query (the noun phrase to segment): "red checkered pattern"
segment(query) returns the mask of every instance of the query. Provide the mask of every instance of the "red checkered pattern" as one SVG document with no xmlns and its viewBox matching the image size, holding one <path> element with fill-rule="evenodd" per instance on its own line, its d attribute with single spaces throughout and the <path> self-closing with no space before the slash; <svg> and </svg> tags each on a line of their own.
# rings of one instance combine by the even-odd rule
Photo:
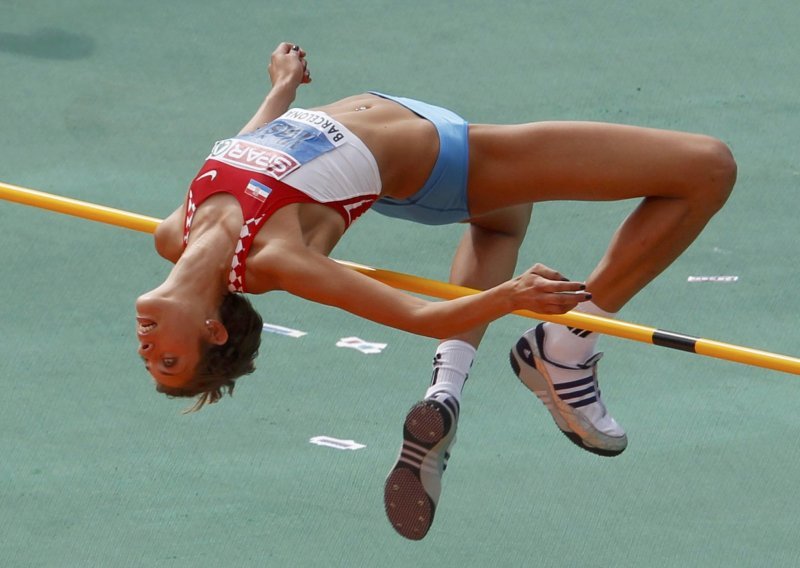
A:
<svg viewBox="0 0 800 568">
<path fill-rule="evenodd" d="M 228 284 L 229 291 L 244 293 L 245 261 L 253 241 L 261 226 L 267 219 L 267 215 L 261 215 L 257 217 L 249 219 L 243 224 L 231 263 L 231 269 L 229 273 Z M 184 246 L 188 244 L 188 240 L 194 215 L 197 209 L 191 188 L 188 193 L 183 240 Z"/>
<path fill-rule="evenodd" d="M 228 288 L 229 292 L 237 292 L 244 293 L 245 260 L 254 239 L 259 229 L 266 219 L 266 215 L 262 215 L 256 218 L 247 219 L 242 227 L 232 260 L 231 269 L 229 273 Z"/>
<path fill-rule="evenodd" d="M 183 240 L 184 248 L 188 243 L 189 235 L 194 215 L 196 211 L 197 207 L 194 201 L 193 196 L 191 188 L 188 193 L 187 206 L 185 217 L 185 222 Z"/>
<path fill-rule="evenodd" d="M 243 224 L 231 263 L 228 279 L 228 289 L 232 292 L 247 292 L 247 284 L 245 280 L 245 269 L 247 257 L 257 234 L 272 214 L 283 207 L 295 203 L 320 203 L 337 211 L 348 226 L 360 215 L 370 207 L 378 195 L 358 196 L 332 202 L 320 202 L 299 190 L 267 175 L 240 169 L 209 158 L 191 185 L 187 199 L 183 240 L 183 245 L 187 246 L 194 216 L 198 208 L 211 196 L 220 193 L 226 193 L 235 197 L 241 206 L 243 218 L 247 219 Z M 270 191 L 266 193 L 247 191 L 251 182 L 257 182 L 268 187 Z"/>
</svg>

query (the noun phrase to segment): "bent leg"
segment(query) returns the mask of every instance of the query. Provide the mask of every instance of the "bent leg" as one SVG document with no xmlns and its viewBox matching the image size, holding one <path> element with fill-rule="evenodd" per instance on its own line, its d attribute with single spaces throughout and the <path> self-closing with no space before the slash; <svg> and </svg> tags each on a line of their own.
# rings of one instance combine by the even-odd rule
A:
<svg viewBox="0 0 800 568">
<path fill-rule="evenodd" d="M 578 122 L 547 122 L 512 126 L 474 125 L 470 126 L 470 165 L 468 190 L 470 210 L 477 215 L 518 204 L 550 200 L 613 200 L 644 198 L 642 202 L 618 229 L 605 254 L 587 281 L 587 288 L 593 295 L 595 303 L 610 312 L 615 312 L 683 252 L 727 199 L 736 179 L 736 166 L 728 148 L 716 139 L 701 135 L 610 124 Z"/>
<path fill-rule="evenodd" d="M 384 487 L 384 500 L 387 517 L 398 532 L 408 538 L 417 540 L 423 538 L 432 524 L 441 491 L 442 477 L 455 440 L 460 410 L 461 390 L 466 380 L 478 345 L 485 331 L 485 326 L 442 342 L 434 357 L 432 382 L 423 399 L 411 408 L 403 425 L 403 442 L 398 459 L 387 477 Z M 452 283 L 480 289 L 491 287 L 511 278 L 515 269 L 518 250 L 526 232 L 531 210 L 531 205 L 523 205 L 492 213 L 480 218 L 472 220 L 461 241 L 454 257 L 450 278 Z"/>
<path fill-rule="evenodd" d="M 510 279 L 513 275 L 516 266 L 519 249 L 524 239 L 531 214 L 532 205 L 521 205 L 491 213 L 479 218 L 472 219 L 460 242 L 453 259 L 449 281 L 454 284 L 477 289 L 488 289 Z M 431 385 L 425 394 L 427 398 L 441 390 L 449 391 L 459 401 L 478 347 L 486 330 L 486 326 L 481 326 L 440 342 L 434 357 Z"/>
<path fill-rule="evenodd" d="M 517 261 L 519 249 L 523 241 L 530 221 L 532 204 L 525 204 L 497 211 L 472 219 L 460 242 L 453 259 L 449 280 L 453 284 L 483 290 L 501 284 L 513 276 Z M 486 330 L 486 325 L 453 338 L 465 341 L 477 348 Z"/>
</svg>

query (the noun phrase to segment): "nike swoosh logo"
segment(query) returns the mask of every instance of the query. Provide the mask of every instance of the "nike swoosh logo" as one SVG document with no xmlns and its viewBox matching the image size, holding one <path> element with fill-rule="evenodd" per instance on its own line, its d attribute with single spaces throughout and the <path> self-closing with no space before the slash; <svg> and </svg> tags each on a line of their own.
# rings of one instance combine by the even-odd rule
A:
<svg viewBox="0 0 800 568">
<path fill-rule="evenodd" d="M 205 177 L 210 177 L 212 182 L 214 180 L 217 175 L 217 171 L 215 170 L 210 170 L 201 175 L 197 177 L 195 181 L 199 181 L 201 179 Z"/>
</svg>

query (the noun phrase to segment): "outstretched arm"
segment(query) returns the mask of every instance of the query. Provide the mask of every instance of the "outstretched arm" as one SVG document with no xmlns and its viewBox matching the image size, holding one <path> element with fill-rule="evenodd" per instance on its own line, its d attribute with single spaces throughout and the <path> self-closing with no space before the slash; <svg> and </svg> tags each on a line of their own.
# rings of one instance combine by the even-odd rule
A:
<svg viewBox="0 0 800 568">
<path fill-rule="evenodd" d="M 272 53 L 268 70 L 272 86 L 256 113 L 242 129 L 239 134 L 251 132 L 276 118 L 288 110 L 295 98 L 297 88 L 302 84 L 310 83 L 311 79 L 305 58 L 306 52 L 297 46 L 283 41 Z"/>
<path fill-rule="evenodd" d="M 281 289 L 298 296 L 320 303 L 334 306 L 375 322 L 420 335 L 441 338 L 450 337 L 494 320 L 517 309 L 527 309 L 546 314 L 565 313 L 592 296 L 583 292 L 583 283 L 566 281 L 558 272 L 538 264 L 519 276 L 486 291 L 452 300 L 431 302 L 405 293 L 342 266 L 330 259 L 302 247 L 277 253 L 269 266 L 273 267 L 271 278 Z"/>
</svg>

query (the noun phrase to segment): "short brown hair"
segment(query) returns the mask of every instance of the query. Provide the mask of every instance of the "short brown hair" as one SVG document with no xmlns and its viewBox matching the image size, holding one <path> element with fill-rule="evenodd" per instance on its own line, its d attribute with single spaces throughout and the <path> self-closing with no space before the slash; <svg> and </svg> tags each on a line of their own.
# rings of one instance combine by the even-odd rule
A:
<svg viewBox="0 0 800 568">
<path fill-rule="evenodd" d="M 191 397 L 198 396 L 196 403 L 184 412 L 194 412 L 201 409 L 204 405 L 218 402 L 226 393 L 232 395 L 237 378 L 252 373 L 255 369 L 254 361 L 258 353 L 264 321 L 246 297 L 240 294 L 228 293 L 223 299 L 220 309 L 220 320 L 227 330 L 228 338 L 225 344 L 207 346 L 192 378 L 187 384 L 181 387 L 170 387 L 157 383 L 156 387 L 157 391 L 171 397 Z"/>
</svg>

